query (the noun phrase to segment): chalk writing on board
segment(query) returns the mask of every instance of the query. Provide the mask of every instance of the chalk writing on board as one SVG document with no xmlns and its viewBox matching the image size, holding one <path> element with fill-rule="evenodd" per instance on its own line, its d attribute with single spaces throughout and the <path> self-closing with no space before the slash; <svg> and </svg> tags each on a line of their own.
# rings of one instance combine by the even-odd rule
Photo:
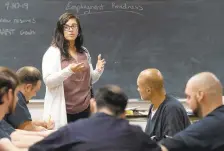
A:
<svg viewBox="0 0 224 151">
<path fill-rule="evenodd" d="M 11 36 L 15 34 L 15 29 L 12 29 L 0 28 L 0 35 L 5 36 Z"/>
<path fill-rule="evenodd" d="M 29 4 L 27 3 L 13 2 L 6 2 L 5 5 L 6 10 L 12 10 L 23 9 L 28 10 L 29 6 Z"/>
<path fill-rule="evenodd" d="M 1 18 L 0 19 L 0 23 L 11 23 L 11 19 Z"/>
<path fill-rule="evenodd" d="M 114 9 L 118 9 L 129 10 L 135 10 L 142 11 L 143 9 L 144 8 L 140 5 L 136 5 L 124 3 L 120 4 L 121 3 L 117 4 L 114 2 L 112 2 L 112 6 L 110 6 Z"/>
<path fill-rule="evenodd" d="M 144 15 L 138 12 L 132 11 L 119 10 L 115 10 L 113 11 L 107 11 L 95 12 L 91 12 L 82 14 L 78 14 L 78 16 L 82 16 L 94 14 L 108 13 L 122 12 L 126 12 L 135 14 L 139 15 L 144 16 Z"/>
<path fill-rule="evenodd" d="M 30 24 L 28 23 L 33 24 L 37 23 L 36 22 L 36 19 L 34 18 L 28 19 L 24 19 L 16 18 L 14 19 L 0 18 L 0 23 L 6 23 L 21 24 Z"/>
<path fill-rule="evenodd" d="M 20 35 L 28 36 L 35 35 L 37 33 L 33 30 L 31 29 L 29 30 L 20 30 Z"/>
<path fill-rule="evenodd" d="M 71 1 L 69 1 L 66 6 L 65 10 L 75 10 L 78 15 L 78 16 L 87 15 L 96 14 L 105 13 L 122 12 L 122 11 L 125 12 L 137 14 L 142 16 L 144 15 L 139 12 L 143 10 L 143 6 L 137 4 L 121 3 L 118 4 L 118 3 L 113 2 L 109 5 L 100 4 L 96 4 L 92 5 L 79 3 L 78 4 Z"/>
<path fill-rule="evenodd" d="M 28 23 L 35 24 L 36 22 L 37 21 L 33 18 L 31 19 L 15 19 L 14 18 L 13 23 L 17 24 L 21 24 Z"/>
<path fill-rule="evenodd" d="M 69 1 L 66 6 L 65 10 L 76 10 L 76 13 L 78 13 L 83 10 L 85 14 L 85 12 L 87 13 L 91 11 L 92 10 L 99 11 L 104 10 L 104 6 L 103 4 L 95 5 L 78 4 L 73 4 L 73 2 Z"/>
<path fill-rule="evenodd" d="M 17 34 L 17 33 L 16 29 L 10 29 L 4 28 L 0 28 L 0 36 L 12 36 L 16 34 Z M 17 32 L 19 32 L 19 35 L 24 36 L 31 36 L 36 34 L 36 31 L 31 29 L 23 29 Z"/>
</svg>

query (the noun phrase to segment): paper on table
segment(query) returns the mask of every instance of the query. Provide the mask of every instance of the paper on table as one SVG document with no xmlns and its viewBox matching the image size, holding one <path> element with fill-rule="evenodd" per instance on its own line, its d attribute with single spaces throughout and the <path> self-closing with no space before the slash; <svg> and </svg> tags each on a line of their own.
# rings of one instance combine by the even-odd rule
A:
<svg viewBox="0 0 224 151">
<path fill-rule="evenodd" d="M 138 107 L 133 107 L 127 108 L 124 110 L 137 110 L 135 109 L 140 108 L 140 106 L 136 106 Z"/>
</svg>

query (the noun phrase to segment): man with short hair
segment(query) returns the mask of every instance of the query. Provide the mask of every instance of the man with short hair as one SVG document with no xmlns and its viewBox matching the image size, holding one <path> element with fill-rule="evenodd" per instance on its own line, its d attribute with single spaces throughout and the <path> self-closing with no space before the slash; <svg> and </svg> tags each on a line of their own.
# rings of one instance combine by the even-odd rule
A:
<svg viewBox="0 0 224 151">
<path fill-rule="evenodd" d="M 124 92 L 118 87 L 113 85 L 109 85 L 101 88 L 96 92 L 95 99 L 91 99 L 91 111 L 96 113 L 87 119 L 81 119 L 73 123 L 71 123 L 61 128 L 57 131 L 43 140 L 30 147 L 28 151 L 51 151 L 55 150 L 78 151 L 142 151 L 159 151 L 160 149 L 155 142 L 152 141 L 147 134 L 145 134 L 139 126 L 130 125 L 128 121 L 124 119 L 125 115 L 125 110 L 128 100 L 128 99 Z M 7 149 L 14 151 L 16 151 L 16 148 L 6 140 L 0 142 L 2 147 L 4 146 Z"/>
<path fill-rule="evenodd" d="M 15 73 L 7 68 L 3 67 L 0 67 L 0 138 L 6 138 L 12 141 L 14 145 L 18 146 L 19 147 L 25 147 L 30 146 L 36 142 L 39 141 L 45 137 L 50 133 L 52 133 L 50 131 L 42 132 L 31 132 L 19 130 L 15 130 L 13 127 L 3 120 L 3 119 L 7 113 L 13 113 L 15 110 L 17 102 L 17 98 L 16 94 L 18 93 L 19 89 L 18 90 L 19 80 Z"/>
<path fill-rule="evenodd" d="M 18 91 L 17 86 L 19 85 L 19 81 L 17 77 L 13 72 L 8 69 L 4 67 L 0 67 L 0 138 L 10 138 L 11 133 L 15 131 L 16 130 L 3 120 L 5 114 L 14 112 L 17 102 L 17 96 L 15 95 Z"/>
<path fill-rule="evenodd" d="M 224 149 L 224 107 L 222 103 L 223 88 L 221 83 L 217 77 L 213 74 L 209 72 L 203 72 L 198 74 L 197 74 L 191 78 L 188 82 L 186 86 L 185 92 L 187 97 L 186 100 L 189 106 L 196 115 L 203 118 L 197 122 L 196 122 L 184 130 L 178 133 L 172 138 L 167 138 L 161 142 L 163 151 L 172 151 L 223 151 Z"/>
<path fill-rule="evenodd" d="M 145 131 L 151 138 L 152 139 L 156 141 L 156 142 L 161 140 L 166 137 L 171 137 L 178 132 L 184 129 L 190 125 L 190 122 L 187 114 L 186 111 L 183 106 L 178 100 L 171 96 L 167 94 L 164 86 L 164 82 L 163 77 L 161 73 L 158 69 L 150 68 L 152 69 L 147 69 L 142 71 L 139 75 L 137 81 L 138 90 L 142 99 L 142 100 L 149 101 L 152 103 L 149 110 L 148 119 Z"/>
<path fill-rule="evenodd" d="M 14 113 L 6 115 L 5 120 L 10 124 L 16 129 L 19 129 L 31 131 L 40 131 L 48 129 L 53 129 L 54 127 L 54 123 L 52 120 L 46 121 L 42 121 L 32 120 L 31 115 L 27 106 L 27 105 L 32 97 L 36 96 L 36 93 L 40 90 L 41 84 L 41 74 L 39 70 L 37 68 L 29 66 L 25 66 L 25 67 L 20 68 L 16 73 L 20 81 L 20 83 L 19 88 L 18 86 L 19 91 L 17 94 L 18 98 L 18 102 Z"/>
</svg>

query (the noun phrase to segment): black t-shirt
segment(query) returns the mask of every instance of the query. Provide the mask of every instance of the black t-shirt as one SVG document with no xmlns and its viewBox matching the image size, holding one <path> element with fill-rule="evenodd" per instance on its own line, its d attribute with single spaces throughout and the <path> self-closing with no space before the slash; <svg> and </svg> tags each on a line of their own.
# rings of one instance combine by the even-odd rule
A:
<svg viewBox="0 0 224 151">
<path fill-rule="evenodd" d="M 163 140 L 162 139 L 167 136 L 172 136 L 177 133 L 183 130 L 190 125 L 190 121 L 187 114 L 185 109 L 181 103 L 178 100 L 171 96 L 167 95 L 164 101 L 159 107 L 154 115 L 152 119 L 151 118 L 151 110 L 152 108 L 149 109 L 149 115 L 145 131 L 150 137 L 154 137 L 157 141 Z"/>
<path fill-rule="evenodd" d="M 18 101 L 15 109 L 15 112 L 7 115 L 5 117 L 5 121 L 6 121 L 16 129 L 22 124 L 27 121 L 32 121 L 31 115 L 27 106 L 26 100 L 24 96 L 21 92 L 18 92 L 17 97 L 18 97 Z"/>
<path fill-rule="evenodd" d="M 198 121 L 193 124 L 183 131 L 177 134 L 172 138 L 168 138 L 163 141 L 162 144 L 170 151 L 224 151 L 224 106 L 222 105 L 209 114 L 201 120 Z"/>
<path fill-rule="evenodd" d="M 9 138 L 10 140 L 10 137 L 11 133 L 15 131 L 15 129 L 5 121 L 3 120 L 1 120 L 0 123 L 0 138 Z"/>
<path fill-rule="evenodd" d="M 96 114 L 87 119 L 82 119 L 63 127 L 43 140 L 30 147 L 28 151 L 50 151 L 54 150 L 81 151 L 137 151 L 159 151 L 161 150 L 156 143 L 151 140 L 148 135 L 143 132 L 140 127 L 136 126 L 130 125 L 128 121 L 124 119 L 120 119 L 103 113 L 96 113 Z"/>
</svg>

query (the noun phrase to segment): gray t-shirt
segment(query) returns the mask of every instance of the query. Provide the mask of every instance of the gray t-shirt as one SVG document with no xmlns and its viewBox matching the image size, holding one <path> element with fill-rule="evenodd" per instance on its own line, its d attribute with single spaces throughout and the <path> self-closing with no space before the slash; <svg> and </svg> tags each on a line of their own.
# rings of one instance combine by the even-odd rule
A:
<svg viewBox="0 0 224 151">
<path fill-rule="evenodd" d="M 0 139 L 3 138 L 9 138 L 10 140 L 10 137 L 11 133 L 15 131 L 15 129 L 4 120 L 0 120 Z"/>
</svg>

